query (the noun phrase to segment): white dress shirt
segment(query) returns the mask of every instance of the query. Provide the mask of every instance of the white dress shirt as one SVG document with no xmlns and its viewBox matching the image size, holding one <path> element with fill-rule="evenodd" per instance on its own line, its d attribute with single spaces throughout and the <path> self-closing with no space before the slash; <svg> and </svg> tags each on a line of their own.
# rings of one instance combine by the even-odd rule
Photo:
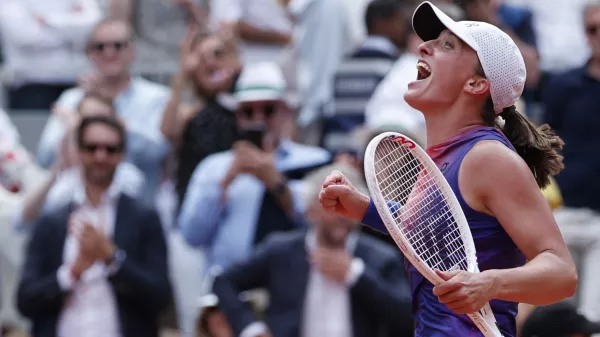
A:
<svg viewBox="0 0 600 337">
<path fill-rule="evenodd" d="M 79 248 L 78 240 L 72 233 L 85 223 L 89 223 L 104 232 L 107 237 L 113 237 L 116 217 L 116 205 L 121 191 L 114 183 L 101 198 L 101 203 L 97 206 L 93 206 L 86 197 L 82 183 L 73 195 L 73 200 L 78 206 L 71 216 L 69 225 L 70 229 L 65 241 L 63 256 L 63 264 L 59 269 L 57 274 L 59 286 L 65 290 L 71 290 L 59 318 L 57 335 L 61 337 L 117 337 L 121 336 L 117 304 L 115 295 L 106 277 L 115 269 L 111 270 L 102 262 L 97 262 L 82 274 L 80 281 L 76 282 L 70 272 L 71 265 L 76 261 Z"/>
<path fill-rule="evenodd" d="M 78 73 L 88 66 L 87 60 L 83 51 L 89 33 L 93 27 L 101 18 L 101 12 L 96 0 L 54 0 L 50 1 L 28 0 L 2 0 L 0 4 L 0 30 L 2 34 L 2 41 L 6 63 L 5 69 L 6 80 L 16 86 L 26 83 L 72 83 L 76 81 Z"/>
<path fill-rule="evenodd" d="M 302 105 L 299 115 L 298 123 L 303 127 L 310 124 L 318 119 L 325 106 L 332 104 L 333 92 L 333 77 L 345 54 L 351 51 L 356 45 L 353 39 L 353 33 L 349 28 L 350 23 L 349 13 L 343 0 L 291 0 L 289 10 L 298 21 L 294 34 L 294 43 L 297 44 L 298 56 L 297 84 L 298 98 Z"/>
<path fill-rule="evenodd" d="M 311 268 L 307 286 L 301 327 L 301 337 L 325 336 L 330 337 L 353 337 L 351 313 L 351 304 L 349 288 L 353 286 L 363 274 L 365 266 L 361 258 L 354 258 L 344 284 L 338 283 L 327 278 L 317 270 Z M 254 337 L 267 331 L 268 327 L 263 322 L 256 322 L 251 324 L 241 332 L 240 337 Z M 346 240 L 346 249 L 350 254 L 354 252 L 359 235 L 353 231 Z M 315 232 L 311 231 L 306 235 L 306 245 L 308 253 L 315 250 L 317 245 Z"/>
</svg>

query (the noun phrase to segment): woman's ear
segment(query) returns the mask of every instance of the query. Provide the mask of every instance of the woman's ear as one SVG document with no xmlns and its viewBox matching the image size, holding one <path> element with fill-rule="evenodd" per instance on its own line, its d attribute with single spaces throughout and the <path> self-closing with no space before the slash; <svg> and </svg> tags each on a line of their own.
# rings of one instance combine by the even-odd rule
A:
<svg viewBox="0 0 600 337">
<path fill-rule="evenodd" d="M 490 86 L 489 84 L 489 80 L 486 79 L 478 76 L 475 76 L 471 78 L 465 83 L 464 90 L 464 91 L 470 94 L 476 95 L 487 94 L 489 91 Z"/>
</svg>

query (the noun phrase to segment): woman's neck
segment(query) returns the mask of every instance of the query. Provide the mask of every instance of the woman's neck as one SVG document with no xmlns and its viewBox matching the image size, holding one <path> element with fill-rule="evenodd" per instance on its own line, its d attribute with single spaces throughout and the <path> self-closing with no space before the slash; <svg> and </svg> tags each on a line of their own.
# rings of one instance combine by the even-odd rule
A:
<svg viewBox="0 0 600 337">
<path fill-rule="evenodd" d="M 427 136 L 427 147 L 438 145 L 471 127 L 478 125 L 483 125 L 483 122 L 478 114 L 474 112 L 466 111 L 466 109 L 462 109 L 458 111 L 451 111 L 457 109 L 450 109 L 442 113 L 438 113 L 424 114 L 426 122 Z"/>
</svg>

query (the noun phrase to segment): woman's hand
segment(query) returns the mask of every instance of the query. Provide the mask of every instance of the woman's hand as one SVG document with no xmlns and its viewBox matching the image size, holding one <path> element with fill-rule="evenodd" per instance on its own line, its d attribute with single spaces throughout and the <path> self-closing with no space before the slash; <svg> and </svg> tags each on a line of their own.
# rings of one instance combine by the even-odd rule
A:
<svg viewBox="0 0 600 337">
<path fill-rule="evenodd" d="M 433 292 L 438 298 L 440 302 L 457 314 L 469 314 L 477 311 L 480 309 L 493 298 L 494 281 L 485 273 L 472 273 L 460 270 L 448 272 L 435 271 L 444 281 L 433 288 Z"/>
</svg>

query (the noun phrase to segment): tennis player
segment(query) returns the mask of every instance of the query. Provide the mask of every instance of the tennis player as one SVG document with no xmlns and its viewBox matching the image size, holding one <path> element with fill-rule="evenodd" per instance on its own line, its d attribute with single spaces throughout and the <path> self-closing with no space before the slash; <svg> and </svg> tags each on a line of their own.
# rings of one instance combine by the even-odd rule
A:
<svg viewBox="0 0 600 337">
<path fill-rule="evenodd" d="M 576 290 L 577 276 L 574 264 L 540 189 L 548 184 L 551 177 L 563 168 L 560 152 L 563 142 L 546 126 L 537 127 L 517 112 L 514 105 L 522 93 L 525 81 L 525 65 L 519 50 L 511 38 L 495 26 L 481 22 L 455 22 L 429 2 L 424 2 L 415 10 L 412 27 L 424 42 L 419 49 L 418 78 L 410 84 L 404 96 L 407 103 L 424 114 L 427 126 L 428 152 L 445 176 L 457 197 L 467 218 L 475 243 L 480 273 L 458 271 L 437 273 L 446 281 L 434 287 L 414 267 L 407 263 L 413 298 L 413 308 L 416 324 L 416 337 L 462 337 L 483 335 L 465 314 L 476 312 L 489 300 L 499 327 L 505 337 L 517 336 L 515 318 L 519 302 L 537 305 L 547 305 L 572 296 Z M 325 181 L 319 198 L 324 209 L 357 219 L 382 232 L 386 230 L 370 198 L 362 194 L 339 172 L 333 172 Z M 497 124 L 499 115 L 505 122 L 502 128 Z"/>
</svg>

